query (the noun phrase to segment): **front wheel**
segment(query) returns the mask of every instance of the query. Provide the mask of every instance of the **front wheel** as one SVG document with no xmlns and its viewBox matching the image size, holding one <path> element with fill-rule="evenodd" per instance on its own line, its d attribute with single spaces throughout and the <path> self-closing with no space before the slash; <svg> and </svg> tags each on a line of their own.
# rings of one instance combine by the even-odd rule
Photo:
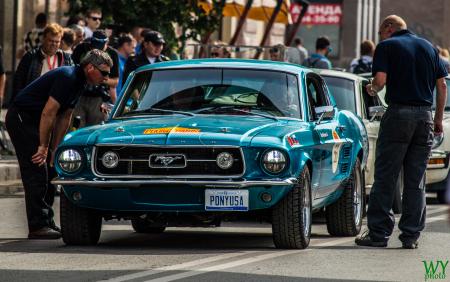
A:
<svg viewBox="0 0 450 282">
<path fill-rule="evenodd" d="M 273 208 L 272 215 L 272 225 L 273 239 L 274 243 L 277 248 L 296 249 L 304 249 L 309 245 L 311 233 L 312 212 L 311 191 L 311 185 L 309 169 L 305 166 L 298 180 L 298 182 L 286 196 Z"/>
<path fill-rule="evenodd" d="M 356 236 L 361 230 L 363 216 L 365 207 L 364 200 L 365 196 L 363 183 L 363 176 L 361 166 L 359 159 L 356 159 L 355 165 L 349 178 L 342 185 L 343 192 L 341 196 L 337 201 L 326 208 L 326 215 L 327 229 L 330 235 L 337 236 Z"/>
<path fill-rule="evenodd" d="M 88 209 L 81 208 L 73 204 L 66 196 L 64 192 L 62 192 L 60 198 L 61 230 L 63 242 L 68 245 L 93 245 L 97 244 L 101 233 L 102 217 L 96 211 Z"/>
</svg>

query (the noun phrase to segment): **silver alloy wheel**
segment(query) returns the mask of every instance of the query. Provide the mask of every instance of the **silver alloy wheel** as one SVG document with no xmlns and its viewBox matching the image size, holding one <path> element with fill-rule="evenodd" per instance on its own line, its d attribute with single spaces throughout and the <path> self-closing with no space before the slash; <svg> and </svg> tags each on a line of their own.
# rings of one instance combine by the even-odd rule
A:
<svg viewBox="0 0 450 282">
<path fill-rule="evenodd" d="M 310 233 L 311 221 L 310 191 L 309 184 L 309 179 L 304 179 L 304 183 L 303 187 L 305 190 L 303 201 L 303 207 L 302 214 L 303 220 L 304 232 L 305 237 L 308 237 Z"/>
<path fill-rule="evenodd" d="M 355 226 L 359 226 L 360 222 L 362 218 L 362 205 L 363 201 L 362 196 L 363 195 L 362 190 L 363 189 L 361 183 L 361 174 L 357 171 L 355 171 L 355 176 L 353 182 L 353 202 L 354 214 Z"/>
</svg>

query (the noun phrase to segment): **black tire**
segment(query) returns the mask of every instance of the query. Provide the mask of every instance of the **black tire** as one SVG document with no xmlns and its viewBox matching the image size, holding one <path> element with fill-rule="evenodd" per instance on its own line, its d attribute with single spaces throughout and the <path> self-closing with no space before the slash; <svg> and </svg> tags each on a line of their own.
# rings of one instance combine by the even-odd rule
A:
<svg viewBox="0 0 450 282">
<path fill-rule="evenodd" d="M 305 166 L 298 180 L 298 182 L 292 189 L 272 210 L 272 225 L 273 239 L 274 243 L 277 248 L 294 249 L 304 249 L 308 247 L 310 241 L 312 216 L 311 186 L 310 175 L 308 167 Z"/>
<path fill-rule="evenodd" d="M 102 221 L 102 217 L 95 211 L 78 207 L 70 202 L 67 198 L 64 192 L 62 192 L 60 198 L 61 229 L 63 242 L 68 245 L 94 245 L 98 243 L 101 231 Z"/>
<path fill-rule="evenodd" d="M 437 199 L 440 205 L 441 204 L 445 204 L 447 203 L 446 198 L 446 191 L 444 190 L 439 190 L 441 191 L 437 191 Z"/>
<path fill-rule="evenodd" d="M 365 206 L 363 180 L 363 176 L 361 166 L 359 159 L 356 159 L 356 161 L 350 176 L 342 185 L 343 192 L 341 196 L 337 201 L 326 208 L 326 215 L 327 229 L 330 235 L 335 236 L 356 236 L 361 231 L 362 222 Z"/>
<path fill-rule="evenodd" d="M 132 226 L 135 231 L 135 232 L 140 233 L 154 234 L 158 234 L 164 232 L 166 227 L 162 226 L 156 226 L 158 227 L 152 226 L 150 226 L 149 222 L 148 222 L 144 219 L 140 218 L 136 218 L 131 220 Z"/>
<path fill-rule="evenodd" d="M 402 212 L 402 197 L 404 185 L 404 178 L 403 167 L 401 170 L 396 184 L 394 198 L 392 209 L 393 213 L 396 214 L 401 214 Z"/>
</svg>

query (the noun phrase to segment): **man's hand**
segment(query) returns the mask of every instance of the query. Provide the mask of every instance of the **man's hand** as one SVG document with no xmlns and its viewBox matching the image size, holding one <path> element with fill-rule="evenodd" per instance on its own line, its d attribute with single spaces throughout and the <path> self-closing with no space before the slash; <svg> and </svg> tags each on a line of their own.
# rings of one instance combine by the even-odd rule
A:
<svg viewBox="0 0 450 282">
<path fill-rule="evenodd" d="M 366 86 L 366 90 L 369 95 L 372 96 L 376 96 L 377 92 L 378 91 L 374 91 L 376 90 L 374 89 L 372 84 L 367 84 Z"/>
<path fill-rule="evenodd" d="M 33 163 L 39 165 L 37 166 L 41 166 L 46 163 L 47 156 L 48 152 L 48 147 L 43 146 L 39 146 L 37 151 L 32 157 L 32 161 Z"/>
<path fill-rule="evenodd" d="M 441 134 L 443 133 L 443 129 L 442 120 L 434 120 L 434 134 Z"/>
</svg>

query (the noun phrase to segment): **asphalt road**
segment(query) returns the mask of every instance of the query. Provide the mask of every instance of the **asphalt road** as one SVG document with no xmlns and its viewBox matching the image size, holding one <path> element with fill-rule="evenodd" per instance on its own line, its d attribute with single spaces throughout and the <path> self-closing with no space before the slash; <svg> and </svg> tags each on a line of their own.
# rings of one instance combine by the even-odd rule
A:
<svg viewBox="0 0 450 282">
<path fill-rule="evenodd" d="M 0 199 L 0 281 L 175 281 L 249 281 L 424 281 L 425 273 L 424 261 L 450 261 L 450 230 L 447 218 L 447 207 L 435 204 L 428 204 L 428 221 L 426 229 L 421 237 L 419 250 L 403 250 L 397 238 L 398 229 L 394 233 L 387 248 L 378 249 L 355 247 L 353 237 L 341 238 L 331 237 L 327 234 L 325 225 L 319 221 L 314 224 L 312 240 L 309 248 L 305 250 L 281 250 L 275 249 L 272 241 L 270 225 L 249 222 L 225 223 L 222 227 L 209 229 L 201 228 L 170 228 L 161 235 L 147 235 L 134 233 L 128 221 L 105 222 L 99 245 L 94 247 L 66 247 L 61 240 L 25 240 L 27 234 L 23 199 L 21 195 Z M 427 281 L 450 281 L 450 267 L 447 267 L 447 278 Z"/>
</svg>

